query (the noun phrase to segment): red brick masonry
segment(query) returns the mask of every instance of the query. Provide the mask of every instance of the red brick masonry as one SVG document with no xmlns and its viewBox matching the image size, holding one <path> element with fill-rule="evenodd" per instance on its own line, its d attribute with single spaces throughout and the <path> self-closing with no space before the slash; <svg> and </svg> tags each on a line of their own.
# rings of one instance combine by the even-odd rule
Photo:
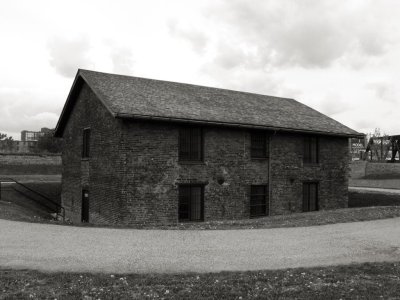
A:
<svg viewBox="0 0 400 300">
<path fill-rule="evenodd" d="M 69 219 L 79 222 L 81 217 L 81 207 L 82 189 L 88 189 L 90 193 L 90 222 L 96 223 L 135 224 L 149 223 L 162 224 L 178 223 L 178 184 L 190 182 L 205 184 L 204 193 L 204 221 L 223 219 L 249 218 L 249 186 L 256 184 L 268 184 L 270 190 L 269 201 L 269 211 L 271 215 L 302 211 L 302 185 L 304 181 L 319 181 L 319 209 L 343 208 L 347 206 L 348 198 L 349 150 L 347 137 L 319 136 L 319 165 L 303 165 L 303 135 L 299 133 L 282 133 L 270 132 L 270 159 L 252 160 L 250 156 L 250 130 L 246 129 L 208 126 L 203 127 L 204 137 L 204 162 L 193 164 L 186 164 L 178 162 L 178 138 L 179 124 L 167 122 L 135 121 L 114 118 L 88 86 L 84 84 L 67 122 L 63 135 L 64 140 L 62 190 L 62 201 Z M 82 159 L 82 130 L 87 127 L 91 127 L 90 152 L 90 159 Z M 220 178 L 224 178 L 224 184 L 217 183 Z"/>
</svg>

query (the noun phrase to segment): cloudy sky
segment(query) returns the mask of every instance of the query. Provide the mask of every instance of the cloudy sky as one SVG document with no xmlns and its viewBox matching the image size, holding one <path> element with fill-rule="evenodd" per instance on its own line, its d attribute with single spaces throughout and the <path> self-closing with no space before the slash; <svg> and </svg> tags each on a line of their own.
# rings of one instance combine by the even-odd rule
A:
<svg viewBox="0 0 400 300">
<path fill-rule="evenodd" d="M 42 127 L 54 128 L 78 68 L 204 85 L 293 98 L 318 110 L 354 129 L 366 133 L 377 127 L 389 134 L 400 134 L 400 2 L 396 0 L 349 0 L 343 1 L 299 0 L 267 0 L 153 1 L 91 0 L 46 1 L 0 0 L 0 130 L 19 140 L 22 129 L 38 130 Z"/>
</svg>

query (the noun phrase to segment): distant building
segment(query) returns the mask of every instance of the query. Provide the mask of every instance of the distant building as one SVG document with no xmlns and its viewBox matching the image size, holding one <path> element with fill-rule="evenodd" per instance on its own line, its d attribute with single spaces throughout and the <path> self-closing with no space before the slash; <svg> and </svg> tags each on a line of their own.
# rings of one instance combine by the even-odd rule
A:
<svg viewBox="0 0 400 300">
<path fill-rule="evenodd" d="M 0 141 L 0 153 L 34 153 L 38 152 L 37 144 L 40 137 L 52 130 L 44 127 L 39 131 L 33 131 L 25 130 L 21 131 L 21 139 L 19 142 L 18 140 L 6 141 L 4 140 Z"/>
<path fill-rule="evenodd" d="M 43 127 L 40 131 L 31 131 L 25 130 L 21 131 L 21 141 L 38 141 L 41 136 L 50 131 L 50 130 L 51 129 Z"/>
</svg>

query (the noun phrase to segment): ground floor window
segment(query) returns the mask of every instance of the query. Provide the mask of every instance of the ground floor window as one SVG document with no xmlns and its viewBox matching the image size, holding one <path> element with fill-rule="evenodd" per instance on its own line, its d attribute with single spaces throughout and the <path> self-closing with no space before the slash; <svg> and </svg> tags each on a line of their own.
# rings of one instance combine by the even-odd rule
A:
<svg viewBox="0 0 400 300">
<path fill-rule="evenodd" d="M 307 182 L 303 183 L 303 212 L 313 211 L 317 211 L 318 209 L 318 183 L 316 182 Z"/>
<path fill-rule="evenodd" d="M 179 221 L 183 222 L 188 221 L 204 221 L 204 185 L 179 185 Z"/>
<path fill-rule="evenodd" d="M 251 188 L 250 195 L 250 216 L 251 218 L 255 217 L 266 216 L 267 214 L 268 193 L 268 189 L 267 185 L 251 185 L 250 190 Z"/>
</svg>

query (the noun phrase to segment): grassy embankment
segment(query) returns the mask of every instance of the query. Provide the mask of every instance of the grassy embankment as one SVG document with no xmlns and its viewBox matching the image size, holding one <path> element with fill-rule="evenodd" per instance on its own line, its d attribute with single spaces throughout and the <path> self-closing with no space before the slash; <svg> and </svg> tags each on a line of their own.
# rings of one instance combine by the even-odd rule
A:
<svg viewBox="0 0 400 300">
<path fill-rule="evenodd" d="M 18 270 L 0 270 L 0 299 L 294 299 L 398 299 L 400 292 L 400 263 L 367 263 L 353 265 L 328 267 L 291 269 L 270 271 L 228 272 L 200 274 L 140 274 L 118 275 L 107 274 L 45 273 L 34 271 Z"/>
</svg>

